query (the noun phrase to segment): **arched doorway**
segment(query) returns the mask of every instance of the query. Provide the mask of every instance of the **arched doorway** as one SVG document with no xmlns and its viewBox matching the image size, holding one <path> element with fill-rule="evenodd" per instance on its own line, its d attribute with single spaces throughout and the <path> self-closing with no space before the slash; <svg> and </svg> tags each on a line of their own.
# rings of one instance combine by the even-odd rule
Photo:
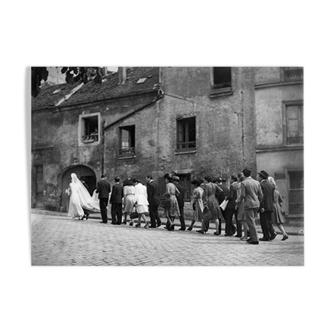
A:
<svg viewBox="0 0 332 332">
<path fill-rule="evenodd" d="M 91 196 L 96 187 L 96 176 L 94 171 L 90 168 L 86 166 L 82 165 L 76 165 L 72 167 L 71 167 L 64 172 L 62 178 L 62 199 L 61 203 L 62 211 L 68 212 L 69 201 L 69 197 L 66 193 L 66 189 L 68 189 L 71 181 L 71 173 L 75 173 L 79 179 L 83 178 L 88 186 L 88 190 Z"/>
</svg>

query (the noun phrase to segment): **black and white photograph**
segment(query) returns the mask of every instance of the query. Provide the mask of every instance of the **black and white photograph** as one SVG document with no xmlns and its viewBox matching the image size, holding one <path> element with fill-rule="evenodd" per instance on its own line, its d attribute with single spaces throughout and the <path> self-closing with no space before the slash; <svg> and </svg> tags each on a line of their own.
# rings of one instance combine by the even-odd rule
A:
<svg viewBox="0 0 332 332">
<path fill-rule="evenodd" d="M 32 208 L 31 241 L 31 265 L 85 265 L 238 266 L 300 266 L 304 264 L 304 130 L 303 126 L 304 108 L 303 91 L 304 67 L 31 67 L 31 204 Z"/>
</svg>

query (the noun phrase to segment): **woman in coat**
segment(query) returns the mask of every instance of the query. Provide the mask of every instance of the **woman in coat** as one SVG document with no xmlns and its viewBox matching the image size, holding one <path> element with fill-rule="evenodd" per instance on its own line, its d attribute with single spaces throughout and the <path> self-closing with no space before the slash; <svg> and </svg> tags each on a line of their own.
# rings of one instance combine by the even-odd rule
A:
<svg viewBox="0 0 332 332">
<path fill-rule="evenodd" d="M 275 223 L 283 235 L 283 237 L 281 241 L 284 241 L 288 239 L 288 235 L 282 225 L 284 222 L 284 218 L 281 209 L 281 204 L 283 201 L 275 181 L 273 177 L 269 176 L 268 181 L 275 187 L 274 196 L 274 206 L 272 216 L 272 222 Z"/>
<path fill-rule="evenodd" d="M 180 214 L 178 203 L 176 196 L 176 195 L 180 193 L 178 189 L 176 187 L 172 182 L 172 180 L 171 175 L 167 173 L 167 174 L 164 175 L 164 180 L 166 184 L 166 192 L 164 196 L 169 200 L 169 203 L 165 209 L 166 215 L 167 220 L 166 229 L 170 231 L 174 231 L 174 225 L 175 215 L 179 216 Z"/>
<path fill-rule="evenodd" d="M 219 230 L 219 220 L 221 217 L 221 210 L 218 201 L 216 197 L 216 193 L 222 193 L 223 191 L 216 183 L 212 183 L 212 177 L 208 175 L 204 177 L 204 182 L 205 182 L 203 198 L 204 206 L 206 206 L 209 210 L 212 216 L 212 220 L 214 220 L 216 227 L 216 232 L 214 232 L 214 235 L 220 235 Z M 208 225 L 205 225 L 203 231 L 202 229 L 195 232 L 203 233 L 207 232 L 208 228 Z"/>
<path fill-rule="evenodd" d="M 203 211 L 204 207 L 203 202 L 203 195 L 204 191 L 200 185 L 202 184 L 202 180 L 198 179 L 195 179 L 190 183 L 194 185 L 194 189 L 192 195 L 193 216 L 193 220 L 191 224 L 186 230 L 191 231 L 196 221 L 202 222 L 201 223 L 201 230 L 203 230 Z"/>
</svg>

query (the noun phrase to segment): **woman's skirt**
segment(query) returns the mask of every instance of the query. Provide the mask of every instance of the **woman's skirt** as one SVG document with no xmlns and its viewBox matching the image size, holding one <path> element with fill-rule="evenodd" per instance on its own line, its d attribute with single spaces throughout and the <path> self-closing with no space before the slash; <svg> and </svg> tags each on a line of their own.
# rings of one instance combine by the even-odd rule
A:
<svg viewBox="0 0 332 332">
<path fill-rule="evenodd" d="M 180 214 L 178 203 L 175 195 L 170 195 L 170 206 L 169 211 L 168 211 L 170 216 L 175 216 L 175 215 L 179 216 Z"/>
<path fill-rule="evenodd" d="M 220 219 L 222 215 L 221 213 L 221 209 L 217 200 L 215 196 L 213 195 L 214 196 L 209 196 L 207 199 L 207 205 L 212 215 L 212 219 Z"/>
<path fill-rule="evenodd" d="M 244 206 L 244 201 L 241 201 L 238 205 L 237 220 L 240 221 L 246 221 L 246 218 Z"/>
<path fill-rule="evenodd" d="M 284 218 L 281 212 L 281 209 L 279 204 L 274 204 L 274 206 L 272 216 L 272 222 L 275 224 L 283 224 L 284 222 Z"/>
<path fill-rule="evenodd" d="M 136 202 L 136 198 L 135 195 L 126 195 L 124 199 L 124 213 L 131 213 Z"/>
</svg>

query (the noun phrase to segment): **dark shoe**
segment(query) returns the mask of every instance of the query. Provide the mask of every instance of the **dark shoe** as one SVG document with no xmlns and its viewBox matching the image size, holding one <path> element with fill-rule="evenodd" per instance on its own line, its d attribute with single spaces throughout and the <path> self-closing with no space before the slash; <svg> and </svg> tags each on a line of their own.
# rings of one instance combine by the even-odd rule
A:
<svg viewBox="0 0 332 332">
<path fill-rule="evenodd" d="M 198 230 L 195 232 L 203 234 L 206 232 L 202 230 Z"/>
<path fill-rule="evenodd" d="M 219 232 L 215 232 L 212 234 L 216 235 L 220 235 L 220 233 Z"/>
<path fill-rule="evenodd" d="M 141 224 L 136 224 L 135 226 L 136 228 L 140 228 L 141 226 Z"/>
<path fill-rule="evenodd" d="M 125 221 L 120 224 L 122 224 L 126 225 L 126 221 Z"/>
<path fill-rule="evenodd" d="M 267 239 L 263 237 L 264 238 L 259 238 L 260 241 L 270 241 L 270 239 Z"/>
<path fill-rule="evenodd" d="M 228 234 L 224 234 L 224 236 L 229 237 L 234 235 Z"/>
<path fill-rule="evenodd" d="M 174 231 L 174 225 L 173 225 L 169 227 L 168 230 L 169 231 Z"/>
<path fill-rule="evenodd" d="M 188 227 L 187 230 L 188 231 L 192 231 L 192 227 Z"/>
<path fill-rule="evenodd" d="M 286 240 L 289 238 L 287 234 L 285 235 L 284 235 L 281 241 L 285 241 Z"/>
<path fill-rule="evenodd" d="M 274 233 L 270 238 L 270 240 L 274 240 L 277 235 L 277 233 Z"/>
<path fill-rule="evenodd" d="M 102 222 L 104 221 L 100 222 L 100 223 L 107 224 L 107 222 Z"/>
<path fill-rule="evenodd" d="M 161 223 L 157 223 L 156 228 L 157 226 L 157 228 L 161 226 Z"/>
<path fill-rule="evenodd" d="M 243 236 L 241 235 L 236 235 L 235 237 L 241 238 Z"/>
<path fill-rule="evenodd" d="M 248 244 L 258 245 L 259 243 L 259 241 L 248 241 Z"/>
<path fill-rule="evenodd" d="M 177 230 L 181 231 L 185 231 L 187 229 L 183 228 L 181 228 Z"/>
<path fill-rule="evenodd" d="M 156 228 L 156 226 L 150 226 L 147 228 Z"/>
<path fill-rule="evenodd" d="M 133 226 L 133 222 L 131 222 L 130 221 L 129 226 Z"/>
</svg>

